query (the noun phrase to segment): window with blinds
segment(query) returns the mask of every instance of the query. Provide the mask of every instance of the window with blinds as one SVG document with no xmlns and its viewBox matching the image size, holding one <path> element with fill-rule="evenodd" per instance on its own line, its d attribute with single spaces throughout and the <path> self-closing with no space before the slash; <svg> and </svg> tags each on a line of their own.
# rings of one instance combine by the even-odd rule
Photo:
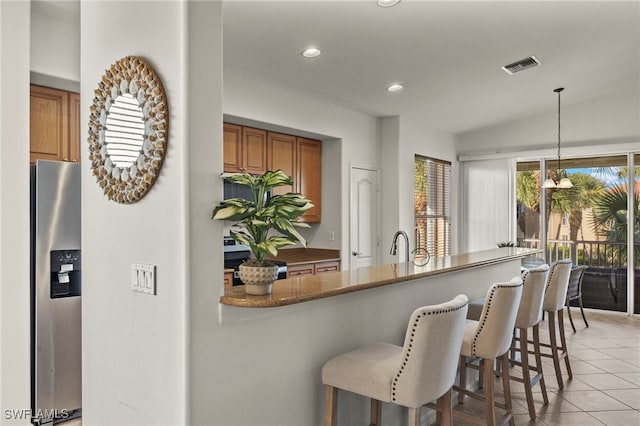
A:
<svg viewBox="0 0 640 426">
<path fill-rule="evenodd" d="M 450 254 L 451 240 L 451 162 L 416 155 L 414 165 L 414 203 L 416 238 L 416 245 L 429 251 L 431 256 L 445 256 Z"/>
</svg>

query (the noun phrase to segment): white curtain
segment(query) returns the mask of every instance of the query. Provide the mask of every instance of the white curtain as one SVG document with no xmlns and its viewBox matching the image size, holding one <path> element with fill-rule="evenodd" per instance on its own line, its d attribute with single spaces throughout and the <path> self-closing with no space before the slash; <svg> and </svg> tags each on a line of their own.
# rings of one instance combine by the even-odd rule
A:
<svg viewBox="0 0 640 426">
<path fill-rule="evenodd" d="M 467 161 L 461 162 L 461 197 L 460 201 L 461 209 L 460 221 L 461 225 L 461 252 L 468 252 L 496 248 L 499 242 L 508 241 L 514 241 L 515 229 L 515 158 Z"/>
</svg>

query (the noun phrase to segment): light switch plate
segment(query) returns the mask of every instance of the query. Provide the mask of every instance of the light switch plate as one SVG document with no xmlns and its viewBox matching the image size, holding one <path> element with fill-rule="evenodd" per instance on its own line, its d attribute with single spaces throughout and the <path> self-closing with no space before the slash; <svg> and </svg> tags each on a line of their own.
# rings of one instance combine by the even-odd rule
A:
<svg viewBox="0 0 640 426">
<path fill-rule="evenodd" d="M 135 292 L 139 292 L 152 295 L 156 295 L 155 265 L 132 263 L 131 266 L 131 290 Z"/>
</svg>

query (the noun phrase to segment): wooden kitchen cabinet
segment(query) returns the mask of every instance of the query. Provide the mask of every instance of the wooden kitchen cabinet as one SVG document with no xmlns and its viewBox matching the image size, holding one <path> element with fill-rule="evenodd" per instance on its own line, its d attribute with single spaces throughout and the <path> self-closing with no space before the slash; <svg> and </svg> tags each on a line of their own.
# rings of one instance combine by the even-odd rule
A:
<svg viewBox="0 0 640 426">
<path fill-rule="evenodd" d="M 302 138 L 297 138 L 297 191 L 303 194 L 312 201 L 314 207 L 304 213 L 300 218 L 301 222 L 314 223 L 321 223 L 321 142 L 319 141 Z"/>
<path fill-rule="evenodd" d="M 321 145 L 320 141 L 252 128 L 224 122 L 223 152 L 223 171 L 233 173 L 248 173 L 257 175 L 262 174 L 267 170 L 276 170 L 280 169 L 295 180 L 293 186 L 286 186 L 273 188 L 272 195 L 278 195 L 290 192 L 300 192 L 313 202 L 314 207 L 300 217 L 300 221 L 310 223 L 321 223 L 321 199 L 322 191 L 321 174 L 322 164 Z"/>
<path fill-rule="evenodd" d="M 262 174 L 267 171 L 267 132 L 263 130 L 240 126 L 224 122 L 223 153 L 224 162 L 223 167 L 224 172 L 239 173 Z"/>
<path fill-rule="evenodd" d="M 314 203 L 314 207 L 300 217 L 301 222 L 314 223 L 319 223 L 321 219 L 321 142 L 319 141 L 282 134 L 269 132 L 267 136 L 268 142 L 268 170 L 275 170 L 280 169 L 294 179 L 294 186 L 273 188 L 272 195 L 282 194 L 289 192 L 300 192 Z"/>
<path fill-rule="evenodd" d="M 36 85 L 30 85 L 30 162 L 34 163 L 37 159 L 80 162 L 80 94 Z"/>
<path fill-rule="evenodd" d="M 298 276 L 307 275 L 315 275 L 314 263 L 308 263 L 310 264 L 287 265 L 287 278 Z"/>
<path fill-rule="evenodd" d="M 320 262 L 315 264 L 315 269 L 314 267 L 315 274 L 340 271 L 340 262 L 339 260 L 338 261 L 334 261 Z"/>
<path fill-rule="evenodd" d="M 340 260 L 332 260 L 330 261 L 298 264 L 294 265 L 287 265 L 287 278 L 298 276 L 307 275 L 315 275 L 323 273 L 331 272 L 340 271 Z"/>
<path fill-rule="evenodd" d="M 224 288 L 231 288 L 233 285 L 233 278 L 234 272 L 232 271 L 226 271 L 225 269 L 224 276 Z"/>
<path fill-rule="evenodd" d="M 69 159 L 73 162 L 80 162 L 81 157 L 80 150 L 80 139 L 81 141 L 80 132 L 81 115 L 80 108 L 80 94 L 70 92 L 69 95 Z"/>
<path fill-rule="evenodd" d="M 242 127 L 224 122 L 223 131 L 223 168 L 224 172 L 241 172 L 242 162 Z"/>
<path fill-rule="evenodd" d="M 267 136 L 268 144 L 268 169 L 274 171 L 280 169 L 286 174 L 294 179 L 294 185 L 278 187 L 272 189 L 272 195 L 280 195 L 289 192 L 297 192 L 297 172 L 298 168 L 297 161 L 297 149 L 295 136 L 269 132 Z"/>
</svg>

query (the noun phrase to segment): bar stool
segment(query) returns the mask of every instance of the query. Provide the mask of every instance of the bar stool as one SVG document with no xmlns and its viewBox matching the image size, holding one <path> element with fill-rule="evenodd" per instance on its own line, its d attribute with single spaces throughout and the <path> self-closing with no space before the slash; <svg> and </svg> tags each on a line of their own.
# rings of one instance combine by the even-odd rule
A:
<svg viewBox="0 0 640 426">
<path fill-rule="evenodd" d="M 457 368 L 457 354 L 460 350 L 465 323 L 468 299 L 465 295 L 459 295 L 450 301 L 437 305 L 418 308 L 412 313 L 405 336 L 404 347 L 383 343 L 373 343 L 335 357 L 324 364 L 322 371 L 322 380 L 325 385 L 325 426 L 335 426 L 337 422 L 337 406 L 338 388 L 371 398 L 371 425 L 380 425 L 381 417 L 381 402 L 389 402 L 409 408 L 409 426 L 419 425 L 421 405 L 437 399 L 438 417 L 442 424 L 451 425 L 451 388 L 454 382 Z"/>
<path fill-rule="evenodd" d="M 548 323 L 550 340 L 550 344 L 541 343 L 539 346 L 552 349 L 550 354 L 542 353 L 542 356 L 553 358 L 555 372 L 559 389 L 564 388 L 560 364 L 560 360 L 564 359 L 569 379 L 572 379 L 572 374 L 565 336 L 563 315 L 572 264 L 571 259 L 562 259 L 552 264 L 548 275 L 543 304 L 543 311 L 548 313 Z M 556 323 L 556 317 L 560 339 L 560 346 L 557 342 Z"/>
<path fill-rule="evenodd" d="M 496 422 L 495 415 L 495 406 L 505 409 L 507 414 L 502 418 L 500 424 L 508 421 L 511 426 L 515 425 L 512 412 L 509 378 L 509 369 L 507 352 L 510 347 L 514 327 L 522 292 L 522 278 L 516 277 L 509 282 L 493 284 L 488 291 L 479 321 L 467 320 L 460 355 L 460 386 L 453 386 L 454 390 L 458 391 L 458 401 L 462 404 L 466 395 L 486 402 L 486 420 L 470 416 L 464 413 L 453 411 L 454 416 L 476 424 L 494 426 Z M 480 373 L 489 379 L 484 387 L 484 394 L 477 393 L 466 389 L 466 370 L 469 365 L 467 361 L 468 356 L 480 359 L 483 366 Z M 495 402 L 493 383 L 494 363 L 497 359 L 501 360 L 505 404 Z"/>
<path fill-rule="evenodd" d="M 543 265 L 524 271 L 522 275 L 523 285 L 523 290 L 515 322 L 519 337 L 514 337 L 509 361 L 511 365 L 516 365 L 522 367 L 522 377 L 510 375 L 510 379 L 524 384 L 524 386 L 529 415 L 532 421 L 536 419 L 536 415 L 532 387 L 539 382 L 544 404 L 548 404 L 548 397 L 542 369 L 539 335 L 539 325 L 542 315 L 542 307 L 549 265 Z M 469 303 L 468 319 L 479 320 L 484 300 L 475 300 Z M 533 352 L 529 352 L 528 331 L 529 327 L 533 329 Z M 535 357 L 535 365 L 529 365 L 528 353 L 533 353 Z M 516 351 L 522 355 L 519 362 L 515 356 Z M 536 372 L 535 376 L 531 378 L 531 371 Z"/>
</svg>

